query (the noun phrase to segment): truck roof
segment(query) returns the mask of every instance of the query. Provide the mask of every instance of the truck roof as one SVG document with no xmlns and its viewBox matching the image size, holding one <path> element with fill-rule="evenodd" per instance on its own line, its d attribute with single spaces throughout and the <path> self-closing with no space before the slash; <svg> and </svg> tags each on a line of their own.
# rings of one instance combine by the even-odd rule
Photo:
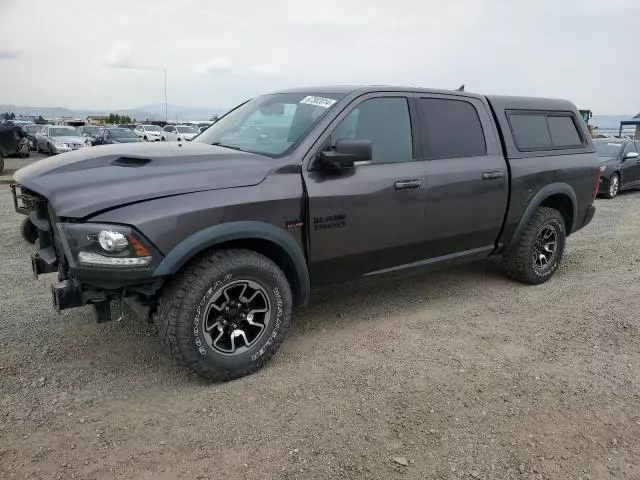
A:
<svg viewBox="0 0 640 480">
<path fill-rule="evenodd" d="M 323 86 L 302 87 L 282 90 L 275 93 L 300 93 L 317 94 L 321 93 L 343 95 L 354 93 L 364 94 L 374 92 L 397 91 L 419 93 L 443 94 L 469 97 L 474 98 L 486 98 L 496 110 L 515 110 L 520 109 L 551 110 L 576 110 L 575 105 L 569 101 L 560 99 L 516 96 L 485 95 L 463 91 L 402 86 L 378 85 L 327 85 Z"/>
<path fill-rule="evenodd" d="M 394 92 L 398 91 L 405 92 L 425 93 L 446 94 L 452 94 L 477 98 L 483 96 L 478 94 L 460 91 L 401 86 L 377 85 L 361 86 L 363 85 L 334 85 L 330 86 L 317 86 L 294 88 L 282 90 L 275 93 L 303 93 L 316 94 L 320 93 L 344 95 L 355 93 L 365 94 L 372 92 L 386 92 L 384 91 Z"/>
</svg>

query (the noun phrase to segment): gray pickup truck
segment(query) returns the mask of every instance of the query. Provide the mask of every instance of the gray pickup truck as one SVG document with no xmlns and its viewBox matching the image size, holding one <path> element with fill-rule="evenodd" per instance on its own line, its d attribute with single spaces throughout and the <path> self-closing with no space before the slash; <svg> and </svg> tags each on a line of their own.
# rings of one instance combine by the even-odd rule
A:
<svg viewBox="0 0 640 480">
<path fill-rule="evenodd" d="M 592 221 L 599 184 L 599 164 L 592 141 L 576 107 L 569 101 L 476 95 L 468 93 L 392 87 L 327 87 L 286 91 L 257 97 L 237 107 L 190 142 L 110 145 L 78 150 L 23 168 L 16 173 L 13 188 L 16 211 L 27 215 L 37 230 L 36 253 L 31 257 L 35 275 L 57 271 L 58 282 L 52 285 L 53 305 L 59 310 L 92 304 L 98 322 L 111 320 L 111 301 L 122 300 L 137 314 L 156 324 L 171 354 L 181 363 L 214 382 L 234 379 L 257 370 L 275 353 L 288 331 L 293 307 L 306 304 L 312 292 L 347 284 L 408 273 L 500 255 L 511 278 L 536 285 L 552 277 L 563 256 L 566 238 Z"/>
</svg>

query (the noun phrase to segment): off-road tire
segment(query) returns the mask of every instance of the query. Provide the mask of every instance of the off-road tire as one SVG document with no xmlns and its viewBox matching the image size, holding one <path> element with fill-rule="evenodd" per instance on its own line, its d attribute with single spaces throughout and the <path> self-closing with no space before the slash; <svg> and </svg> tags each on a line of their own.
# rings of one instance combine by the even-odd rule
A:
<svg viewBox="0 0 640 480">
<path fill-rule="evenodd" d="M 534 285 L 546 282 L 556 271 L 562 259 L 566 242 L 566 228 L 564 220 L 559 211 L 548 207 L 539 207 L 524 229 L 516 245 L 505 255 L 504 262 L 507 273 L 512 279 L 528 284 Z M 557 231 L 557 244 L 554 257 L 547 267 L 541 270 L 535 268 L 533 258 L 535 245 L 539 234 L 548 226 L 552 226 Z"/>
<path fill-rule="evenodd" d="M 607 199 L 612 199 L 616 197 L 619 192 L 620 188 L 620 177 L 618 173 L 614 173 L 607 181 L 607 187 L 602 196 Z M 612 182 L 617 182 L 617 187 L 612 192 Z"/>
<path fill-rule="evenodd" d="M 29 243 L 34 244 L 37 239 L 38 239 L 38 235 L 37 230 L 35 226 L 28 217 L 22 221 L 20 229 L 23 239 Z"/>
<path fill-rule="evenodd" d="M 290 326 L 292 305 L 291 288 L 284 273 L 273 261 L 251 250 L 233 249 L 208 252 L 190 264 L 172 280 L 162 293 L 154 319 L 158 329 L 158 334 L 172 357 L 180 364 L 189 368 L 199 375 L 211 381 L 219 382 L 233 380 L 252 373 L 261 368 L 275 353 L 283 341 Z M 206 342 L 200 318 L 205 313 L 200 311 L 205 309 L 207 300 L 219 289 L 238 280 L 247 280 L 261 284 L 271 305 L 268 323 L 259 339 L 245 352 L 230 356 L 219 353 Z"/>
</svg>

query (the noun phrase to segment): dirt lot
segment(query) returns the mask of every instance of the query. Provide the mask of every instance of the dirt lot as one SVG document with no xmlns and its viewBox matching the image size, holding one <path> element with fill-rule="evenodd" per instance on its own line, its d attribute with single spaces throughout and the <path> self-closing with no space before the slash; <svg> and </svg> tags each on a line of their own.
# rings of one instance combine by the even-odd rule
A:
<svg viewBox="0 0 640 480">
<path fill-rule="evenodd" d="M 87 308 L 56 315 L 50 306 L 49 285 L 54 276 L 31 279 L 28 257 L 32 249 L 17 234 L 21 217 L 12 212 L 8 188 L 0 184 L 0 460 L 0 478 L 318 479 L 322 478 L 521 479 L 640 479 L 640 219 L 640 192 L 625 193 L 613 201 L 599 201 L 594 224 L 569 239 L 566 260 L 551 282 L 534 288 L 505 280 L 493 262 L 319 298 L 296 316 L 292 333 L 275 359 L 258 374 L 227 384 L 209 385 L 171 363 L 148 326 L 131 319 L 96 326 Z"/>
</svg>

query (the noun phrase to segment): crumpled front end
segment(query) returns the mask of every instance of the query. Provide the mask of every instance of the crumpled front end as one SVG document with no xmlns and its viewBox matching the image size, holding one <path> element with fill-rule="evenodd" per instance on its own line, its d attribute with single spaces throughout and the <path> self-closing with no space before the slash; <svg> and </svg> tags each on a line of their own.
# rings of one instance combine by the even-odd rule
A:
<svg viewBox="0 0 640 480">
<path fill-rule="evenodd" d="M 59 218 L 47 198 L 18 184 L 11 185 L 15 211 L 28 216 L 37 233 L 36 252 L 30 256 L 33 273 L 36 278 L 41 274 L 58 273 L 58 282 L 51 285 L 53 307 L 58 311 L 92 304 L 97 322 L 111 320 L 110 302 L 115 299 L 150 297 L 162 286 L 162 279 L 153 278 L 154 269 L 164 256 L 145 238 L 130 226 L 81 222 Z"/>
</svg>

